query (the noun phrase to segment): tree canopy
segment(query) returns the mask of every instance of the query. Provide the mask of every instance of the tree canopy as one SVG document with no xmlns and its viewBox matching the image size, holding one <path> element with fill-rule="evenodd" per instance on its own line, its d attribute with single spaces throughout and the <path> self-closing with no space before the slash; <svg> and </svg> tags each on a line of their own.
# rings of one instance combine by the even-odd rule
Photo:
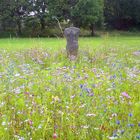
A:
<svg viewBox="0 0 140 140">
<path fill-rule="evenodd" d="M 31 36 L 31 32 L 36 32 L 35 36 L 36 35 L 44 33 L 47 30 L 52 28 L 52 29 L 56 26 L 58 21 L 61 23 L 65 23 L 65 26 L 69 26 L 73 25 L 82 28 L 87 29 L 91 31 L 91 35 L 95 35 L 95 30 L 100 27 L 103 27 L 122 30 L 127 30 L 134 27 L 139 29 L 140 25 L 140 0 L 0 0 L 0 30 L 3 34 L 3 32 L 14 32 L 18 36 L 22 36 L 25 32 L 30 31 L 27 35 Z"/>
</svg>

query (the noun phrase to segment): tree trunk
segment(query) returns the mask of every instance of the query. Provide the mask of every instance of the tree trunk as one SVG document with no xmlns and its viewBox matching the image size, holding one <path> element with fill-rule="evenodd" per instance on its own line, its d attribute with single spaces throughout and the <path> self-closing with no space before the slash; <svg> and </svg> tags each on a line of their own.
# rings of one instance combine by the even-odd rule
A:
<svg viewBox="0 0 140 140">
<path fill-rule="evenodd" d="M 2 31 L 6 31 L 6 24 L 3 20 L 1 26 L 2 27 Z"/>
<path fill-rule="evenodd" d="M 18 35 L 19 37 L 22 33 L 21 26 L 21 20 L 18 20 L 17 23 L 18 31 Z"/>
<path fill-rule="evenodd" d="M 44 18 L 41 18 L 40 21 L 41 27 L 41 31 L 45 30 L 45 22 Z"/>
<path fill-rule="evenodd" d="M 91 24 L 90 28 L 91 32 L 91 36 L 95 36 L 96 35 L 95 28 L 94 24 Z"/>
</svg>

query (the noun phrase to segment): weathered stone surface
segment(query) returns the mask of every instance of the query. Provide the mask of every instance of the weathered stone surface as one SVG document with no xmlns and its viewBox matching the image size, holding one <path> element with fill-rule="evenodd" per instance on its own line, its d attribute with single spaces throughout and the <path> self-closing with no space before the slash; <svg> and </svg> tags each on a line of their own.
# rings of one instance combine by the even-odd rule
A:
<svg viewBox="0 0 140 140">
<path fill-rule="evenodd" d="M 80 31 L 80 29 L 75 27 L 69 27 L 71 28 L 66 28 L 64 32 L 64 34 L 67 40 L 67 44 L 66 48 L 68 57 L 74 59 L 75 59 L 78 53 L 78 39 Z"/>
</svg>

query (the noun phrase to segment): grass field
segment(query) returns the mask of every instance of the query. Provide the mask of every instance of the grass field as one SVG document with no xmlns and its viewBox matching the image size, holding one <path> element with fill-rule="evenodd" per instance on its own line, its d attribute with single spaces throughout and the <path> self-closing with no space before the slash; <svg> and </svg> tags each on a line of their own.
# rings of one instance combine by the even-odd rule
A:
<svg viewBox="0 0 140 140">
<path fill-rule="evenodd" d="M 107 34 L 97 38 L 79 38 L 79 55 L 76 61 L 71 61 L 66 57 L 65 46 L 66 44 L 65 39 L 46 38 L 42 39 L 0 39 L 0 140 L 51 140 L 55 139 L 62 140 L 107 140 L 111 139 L 126 140 L 133 140 L 140 139 L 140 58 L 140 36 L 117 36 Z"/>
<path fill-rule="evenodd" d="M 12 38 L 14 39 L 0 39 L 0 48 L 4 49 L 15 50 L 20 49 L 37 48 L 45 48 L 55 50 L 53 49 L 57 50 L 61 48 L 65 48 L 65 43 L 66 45 L 65 39 L 58 38 L 60 39 L 52 38 L 42 38 L 26 39 L 18 39 Z M 133 37 L 131 36 L 122 36 L 124 37 L 115 36 L 111 37 L 105 36 L 101 37 L 93 38 L 80 38 L 80 39 L 79 43 L 81 48 L 85 47 L 85 48 L 89 49 L 97 47 L 104 45 L 106 44 L 103 43 L 109 43 L 107 45 L 113 45 L 113 47 L 124 46 L 131 47 L 131 46 L 135 47 L 139 47 L 140 43 L 140 36 Z"/>
</svg>

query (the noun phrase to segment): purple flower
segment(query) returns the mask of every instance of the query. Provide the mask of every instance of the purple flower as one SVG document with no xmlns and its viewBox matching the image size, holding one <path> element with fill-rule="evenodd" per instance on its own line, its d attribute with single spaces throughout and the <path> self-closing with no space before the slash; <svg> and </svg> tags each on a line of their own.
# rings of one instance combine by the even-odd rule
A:
<svg viewBox="0 0 140 140">
<path fill-rule="evenodd" d="M 76 69 L 76 66 L 73 66 L 74 69 Z"/>
<path fill-rule="evenodd" d="M 126 131 L 122 130 L 120 132 L 121 134 L 125 134 L 123 133 Z"/>
<path fill-rule="evenodd" d="M 116 124 L 120 125 L 120 121 L 118 120 L 117 119 Z"/>
<path fill-rule="evenodd" d="M 83 88 L 83 86 L 84 85 L 80 84 L 80 88 Z"/>
<path fill-rule="evenodd" d="M 74 99 L 76 95 L 72 95 L 71 98 L 72 99 Z"/>
<path fill-rule="evenodd" d="M 140 126 L 140 121 L 138 124 L 139 128 Z"/>
<path fill-rule="evenodd" d="M 32 126 L 33 124 L 32 120 L 29 120 L 29 125 Z"/>
<path fill-rule="evenodd" d="M 91 97 L 95 95 L 92 93 L 91 93 L 87 95 Z"/>
<path fill-rule="evenodd" d="M 132 117 L 134 115 L 131 113 L 129 113 L 129 117 Z"/>
<path fill-rule="evenodd" d="M 116 86 L 115 82 L 113 82 L 112 85 L 113 88 L 117 87 Z"/>
<path fill-rule="evenodd" d="M 116 77 L 116 75 L 113 75 L 114 80 Z"/>
<path fill-rule="evenodd" d="M 89 94 L 91 91 L 91 89 L 87 88 L 85 89 Z"/>
<path fill-rule="evenodd" d="M 131 98 L 126 92 L 122 92 L 122 96 L 123 96 L 127 98 Z"/>
<path fill-rule="evenodd" d="M 117 135 L 115 131 L 113 134 L 113 137 L 117 137 Z"/>
<path fill-rule="evenodd" d="M 24 94 L 29 95 L 30 93 L 29 92 L 25 92 Z"/>
<path fill-rule="evenodd" d="M 128 124 L 128 127 L 133 127 L 135 125 L 133 124 Z"/>
</svg>

